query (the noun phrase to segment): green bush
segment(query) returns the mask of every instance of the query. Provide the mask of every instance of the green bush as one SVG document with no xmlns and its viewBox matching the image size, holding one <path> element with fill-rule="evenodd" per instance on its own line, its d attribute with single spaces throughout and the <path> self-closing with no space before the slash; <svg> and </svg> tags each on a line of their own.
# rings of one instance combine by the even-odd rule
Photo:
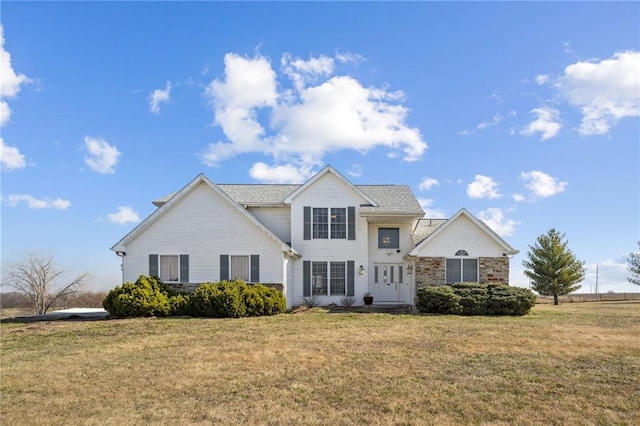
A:
<svg viewBox="0 0 640 426">
<path fill-rule="evenodd" d="M 255 285 L 253 286 L 262 297 L 264 306 L 261 314 L 267 316 L 271 315 L 275 315 L 286 312 L 286 299 L 283 293 L 273 288 L 270 288 L 263 285 Z"/>
<path fill-rule="evenodd" d="M 458 283 L 451 286 L 427 286 L 419 289 L 416 298 L 416 306 L 420 312 L 427 313 L 474 315 L 523 315 L 529 312 L 536 302 L 536 297 L 530 290 L 501 284 Z"/>
<path fill-rule="evenodd" d="M 220 318 L 236 318 L 246 316 L 246 306 L 242 297 L 241 288 L 247 285 L 242 282 L 236 281 L 220 281 L 222 282 L 206 283 L 198 287 L 191 296 L 189 302 L 189 312 L 194 316 Z"/>
<path fill-rule="evenodd" d="M 450 286 L 426 286 L 418 289 L 415 301 L 417 309 L 421 312 L 425 313 L 448 314 L 462 314 L 462 306 L 460 303 L 461 297 L 455 293 L 453 288 Z"/>
<path fill-rule="evenodd" d="M 264 301 L 261 293 L 256 286 L 245 285 L 242 291 L 242 295 L 243 299 L 246 309 L 246 316 L 252 317 L 253 316 L 262 316 L 264 309 Z"/>
<path fill-rule="evenodd" d="M 108 311 L 110 315 L 117 317 L 134 317 L 165 316 L 170 314 L 171 310 L 168 297 L 165 286 L 155 277 L 140 276 L 135 283 L 126 282 L 110 291 L 103 302 L 103 307 Z"/>
<path fill-rule="evenodd" d="M 177 293 L 170 296 L 169 299 L 170 311 L 169 316 L 186 316 L 190 315 L 190 306 L 189 308 L 190 294 L 188 293 Z"/>
<path fill-rule="evenodd" d="M 489 284 L 487 287 L 487 299 L 485 303 L 485 315 L 526 315 L 536 303 L 536 296 L 528 289 L 497 284 Z"/>
<path fill-rule="evenodd" d="M 103 301 L 103 305 L 110 314 L 117 317 L 162 316 L 192 316 L 199 317 L 232 318 L 248 316 L 256 316 L 273 315 L 285 312 L 286 308 L 286 300 L 283 294 L 278 291 L 259 284 L 249 285 L 240 280 L 208 283 L 199 286 L 193 293 L 176 291 L 164 284 L 156 277 L 140 276 L 135 283 L 126 283 L 113 289 Z"/>
<path fill-rule="evenodd" d="M 460 304 L 462 307 L 462 315 L 484 315 L 484 305 L 487 295 L 487 287 L 483 285 L 479 285 L 476 283 L 458 283 L 453 285 L 452 286 L 454 291 L 460 298 Z"/>
</svg>

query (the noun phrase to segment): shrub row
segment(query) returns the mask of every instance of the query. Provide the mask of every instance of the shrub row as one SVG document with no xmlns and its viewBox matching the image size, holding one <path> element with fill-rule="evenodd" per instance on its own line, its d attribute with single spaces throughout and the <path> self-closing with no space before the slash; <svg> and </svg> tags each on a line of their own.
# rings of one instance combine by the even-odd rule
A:
<svg viewBox="0 0 640 426">
<path fill-rule="evenodd" d="M 127 282 L 109 292 L 103 303 L 104 308 L 113 316 L 118 317 L 179 316 L 187 316 L 225 318 L 235 318 L 239 317 L 273 315 L 284 312 L 286 308 L 286 302 L 283 293 L 260 284 L 248 285 L 242 281 L 225 281 L 201 284 L 193 293 L 174 291 L 155 277 L 140 276 L 135 283 Z"/>
<path fill-rule="evenodd" d="M 458 283 L 453 285 L 431 286 L 426 286 L 418 289 L 415 301 L 417 309 L 421 312 L 428 313 L 465 315 L 509 315 L 513 316 L 524 315 L 536 304 L 536 296 L 528 289 L 499 284 Z"/>
</svg>

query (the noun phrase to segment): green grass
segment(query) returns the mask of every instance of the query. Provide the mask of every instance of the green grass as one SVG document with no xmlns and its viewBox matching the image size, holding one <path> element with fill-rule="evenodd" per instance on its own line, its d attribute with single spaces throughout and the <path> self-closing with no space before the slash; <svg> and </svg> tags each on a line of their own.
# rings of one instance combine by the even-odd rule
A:
<svg viewBox="0 0 640 426">
<path fill-rule="evenodd" d="M 223 320 L 179 318 L 167 319 L 138 319 L 80 322 L 57 322 L 1 325 L 1 416 L 3 424 L 333 424 L 604 424 L 640 424 L 640 302 L 540 305 L 525 317 L 456 317 L 337 312 L 316 308 L 300 313 L 271 317 Z"/>
</svg>

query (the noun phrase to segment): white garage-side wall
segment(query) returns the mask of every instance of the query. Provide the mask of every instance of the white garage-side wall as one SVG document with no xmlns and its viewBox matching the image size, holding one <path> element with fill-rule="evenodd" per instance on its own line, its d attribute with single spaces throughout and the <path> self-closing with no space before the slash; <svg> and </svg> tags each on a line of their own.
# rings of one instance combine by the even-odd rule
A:
<svg viewBox="0 0 640 426">
<path fill-rule="evenodd" d="M 260 255 L 260 281 L 266 283 L 285 283 L 284 268 L 284 256 L 281 246 L 206 183 L 202 182 L 126 245 L 124 264 L 124 281 L 134 281 L 141 275 L 149 275 L 149 254 L 170 255 L 189 254 L 189 283 L 195 283 L 220 280 L 220 255 Z"/>
<path fill-rule="evenodd" d="M 436 235 L 432 235 L 426 244 L 413 250 L 412 254 L 421 257 L 453 257 L 458 250 L 466 250 L 469 256 L 474 258 L 485 257 L 501 257 L 506 249 L 502 246 L 486 232 L 477 226 L 474 222 L 464 215 L 460 215 L 444 229 Z"/>
</svg>

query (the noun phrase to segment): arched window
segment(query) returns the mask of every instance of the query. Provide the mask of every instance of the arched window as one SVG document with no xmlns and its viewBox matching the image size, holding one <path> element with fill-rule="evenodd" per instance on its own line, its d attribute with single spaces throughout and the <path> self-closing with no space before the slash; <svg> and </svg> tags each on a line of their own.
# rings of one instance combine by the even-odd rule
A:
<svg viewBox="0 0 640 426">
<path fill-rule="evenodd" d="M 460 249 L 455 254 L 455 256 L 469 256 L 468 252 L 466 250 Z"/>
</svg>

